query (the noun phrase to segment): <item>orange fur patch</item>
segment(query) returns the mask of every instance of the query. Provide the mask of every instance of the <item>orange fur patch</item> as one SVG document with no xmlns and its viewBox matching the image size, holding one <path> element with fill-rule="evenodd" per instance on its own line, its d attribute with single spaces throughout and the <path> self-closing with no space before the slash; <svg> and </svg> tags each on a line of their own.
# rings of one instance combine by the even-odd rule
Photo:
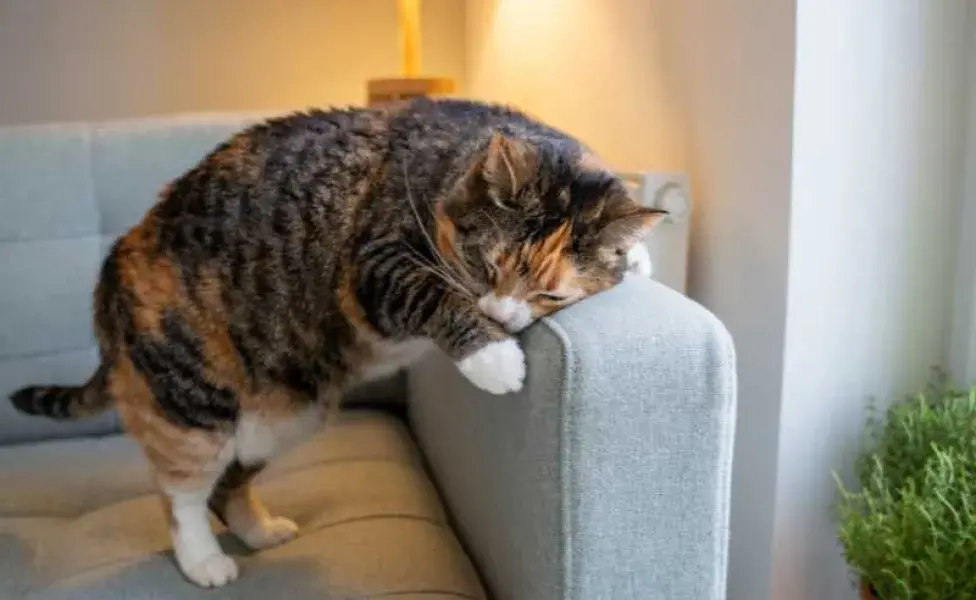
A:
<svg viewBox="0 0 976 600">
<path fill-rule="evenodd" d="M 572 269 L 572 261 L 564 254 L 570 240 L 571 226 L 567 221 L 540 243 L 534 252 L 530 264 L 533 275 L 542 287 L 548 290 L 555 289 L 563 279 L 569 275 Z"/>
<path fill-rule="evenodd" d="M 137 372 L 128 357 L 122 353 L 117 359 L 109 378 L 109 391 L 117 400 L 117 410 L 128 434 L 140 443 L 146 457 L 155 470 L 157 477 L 167 485 L 192 489 L 203 481 L 210 479 L 220 464 L 218 458 L 230 439 L 229 432 L 194 429 L 190 430 L 174 425 L 159 412 L 150 389 L 144 378 Z"/>
<path fill-rule="evenodd" d="M 179 275 L 179 269 L 167 258 L 160 254 L 155 226 L 151 212 L 141 223 L 122 238 L 117 255 L 120 283 L 133 295 L 133 319 L 135 327 L 142 333 L 158 333 L 163 311 L 167 308 L 175 305 L 181 293 Z"/>
<path fill-rule="evenodd" d="M 339 309 L 347 319 L 356 329 L 364 332 L 368 332 L 372 335 L 378 335 L 369 323 L 366 317 L 365 313 L 356 297 L 352 274 L 353 267 L 347 264 L 343 271 L 344 275 L 339 284 L 337 292 Z"/>
<path fill-rule="evenodd" d="M 460 258 L 457 253 L 455 242 L 457 233 L 455 224 L 447 216 L 444 211 L 442 204 L 438 203 L 435 208 L 435 241 L 436 249 L 444 259 L 453 264 L 457 267 L 461 267 L 461 263 Z"/>
<path fill-rule="evenodd" d="M 218 169 L 228 174 L 241 174 L 251 178 L 256 178 L 260 173 L 259 164 L 254 160 L 253 141 L 249 135 L 238 134 L 232 137 L 221 151 L 213 155 L 211 159 L 211 164 L 216 165 Z"/>
<path fill-rule="evenodd" d="M 567 252 L 570 243 L 572 231 L 571 224 L 566 222 L 544 239 L 533 244 L 522 246 L 517 252 L 503 253 L 496 262 L 500 272 L 500 276 L 494 288 L 494 293 L 499 296 L 511 296 L 520 297 L 530 291 L 527 287 L 535 289 L 542 288 L 551 291 L 561 287 L 572 286 L 577 274 L 573 261 Z M 528 268 L 529 283 L 522 280 L 523 274 L 519 271 L 522 264 Z"/>
<path fill-rule="evenodd" d="M 525 245 L 514 252 L 502 253 L 495 262 L 501 272 L 493 291 L 497 295 L 529 300 L 534 317 L 543 316 L 588 296 L 609 288 L 616 282 L 601 272 L 585 273 L 578 270 L 571 253 L 572 225 L 568 221 L 544 239 L 530 245 Z M 560 296 L 559 300 L 531 294 L 535 292 L 549 292 Z"/>
</svg>

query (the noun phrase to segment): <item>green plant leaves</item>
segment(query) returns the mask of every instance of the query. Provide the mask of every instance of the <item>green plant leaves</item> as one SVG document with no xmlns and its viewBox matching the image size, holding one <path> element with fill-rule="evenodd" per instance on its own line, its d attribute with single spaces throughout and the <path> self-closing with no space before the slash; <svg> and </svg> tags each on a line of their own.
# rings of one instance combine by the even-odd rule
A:
<svg viewBox="0 0 976 600">
<path fill-rule="evenodd" d="M 849 490 L 835 474 L 839 494 L 837 534 L 847 560 L 857 573 L 873 586 L 882 600 L 936 600 L 976 598 L 976 461 L 976 389 L 961 391 L 950 388 L 944 378 L 935 381 L 924 392 L 888 408 L 881 419 L 876 411 L 869 416 L 864 449 L 854 462 L 860 490 Z"/>
</svg>

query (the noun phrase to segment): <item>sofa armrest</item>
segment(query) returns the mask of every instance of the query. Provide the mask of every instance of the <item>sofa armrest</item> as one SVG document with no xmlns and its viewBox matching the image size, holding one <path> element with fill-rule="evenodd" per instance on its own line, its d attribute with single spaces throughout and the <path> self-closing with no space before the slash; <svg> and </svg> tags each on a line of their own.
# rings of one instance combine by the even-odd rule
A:
<svg viewBox="0 0 976 600">
<path fill-rule="evenodd" d="M 461 537 L 496 600 L 717 600 L 725 598 L 731 461 L 735 416 L 736 381 L 733 345 L 725 328 L 703 307 L 651 280 L 629 279 L 621 285 L 548 318 L 528 329 L 521 338 L 529 361 L 526 387 L 518 394 L 492 397 L 469 385 L 443 356 L 432 356 L 413 369 L 409 377 L 411 422 Z"/>
</svg>

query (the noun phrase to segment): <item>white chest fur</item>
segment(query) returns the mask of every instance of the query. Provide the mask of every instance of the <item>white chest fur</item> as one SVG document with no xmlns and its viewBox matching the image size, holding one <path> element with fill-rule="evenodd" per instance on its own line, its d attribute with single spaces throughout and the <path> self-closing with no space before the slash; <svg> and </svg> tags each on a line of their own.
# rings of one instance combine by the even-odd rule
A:
<svg viewBox="0 0 976 600">
<path fill-rule="evenodd" d="M 317 404 L 302 411 L 287 415 L 269 414 L 258 411 L 246 412 L 240 417 L 235 433 L 235 455 L 242 464 L 251 465 L 264 462 L 276 455 L 288 450 L 308 437 L 325 421 L 325 408 Z M 410 365 L 435 346 L 428 338 L 415 338 L 403 342 L 395 343 L 384 342 L 375 344 L 374 351 L 375 359 L 357 374 L 356 381 L 361 382 L 382 378 Z"/>
<path fill-rule="evenodd" d="M 235 434 L 235 453 L 239 461 L 246 466 L 265 462 L 274 456 L 290 449 L 308 437 L 324 422 L 325 410 L 318 404 L 289 415 L 271 415 L 258 412 L 245 412 L 239 419 Z"/>
</svg>

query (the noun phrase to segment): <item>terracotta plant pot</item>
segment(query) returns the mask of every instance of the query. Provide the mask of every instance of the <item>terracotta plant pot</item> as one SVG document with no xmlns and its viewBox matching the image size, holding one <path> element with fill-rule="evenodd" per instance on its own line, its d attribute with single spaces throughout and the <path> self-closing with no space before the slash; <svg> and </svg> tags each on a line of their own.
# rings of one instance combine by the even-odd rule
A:
<svg viewBox="0 0 976 600">
<path fill-rule="evenodd" d="M 876 596 L 871 588 L 866 582 L 861 582 L 861 600 L 878 600 Z"/>
</svg>

